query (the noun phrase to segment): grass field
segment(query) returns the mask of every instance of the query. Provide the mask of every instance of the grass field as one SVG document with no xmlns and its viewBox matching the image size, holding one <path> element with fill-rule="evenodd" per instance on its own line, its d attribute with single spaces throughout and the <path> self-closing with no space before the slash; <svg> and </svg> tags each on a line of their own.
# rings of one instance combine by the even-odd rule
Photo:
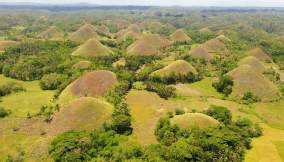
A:
<svg viewBox="0 0 284 162">
<path fill-rule="evenodd" d="M 275 145 L 282 160 L 283 162 L 284 160 L 284 141 L 278 141 L 274 142 L 274 144 Z"/>
<path fill-rule="evenodd" d="M 2 75 L 0 75 L 0 85 L 10 81 L 17 82 L 21 83 L 26 90 L 27 91 L 15 93 L 1 98 L 0 106 L 4 106 L 3 107 L 12 111 L 11 117 L 26 117 L 27 113 L 35 114 L 36 113 L 40 110 L 41 106 L 46 105 L 51 105 L 54 93 L 53 91 L 44 91 L 40 89 L 38 81 L 26 82 L 20 81 L 5 77 Z"/>
<path fill-rule="evenodd" d="M 275 129 L 270 127 L 265 124 L 262 124 L 263 132 L 263 136 L 260 137 L 252 140 L 252 149 L 247 151 L 245 162 L 270 162 L 268 161 L 275 162 L 282 162 L 281 156 L 283 155 L 283 142 L 279 144 L 279 141 L 284 141 L 284 132 L 283 130 Z M 273 144 L 276 142 L 278 145 Z"/>
</svg>

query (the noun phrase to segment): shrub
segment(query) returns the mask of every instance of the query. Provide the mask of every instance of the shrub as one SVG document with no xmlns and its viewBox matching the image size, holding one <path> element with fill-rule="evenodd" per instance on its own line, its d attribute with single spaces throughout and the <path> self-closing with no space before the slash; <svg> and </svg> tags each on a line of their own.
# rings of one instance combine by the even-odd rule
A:
<svg viewBox="0 0 284 162">
<path fill-rule="evenodd" d="M 41 78 L 40 83 L 40 85 L 41 89 L 46 90 L 53 90 L 58 89 L 59 86 L 66 80 L 67 80 L 67 77 L 64 75 L 53 73 L 45 75 Z"/>
<path fill-rule="evenodd" d="M 142 90 L 146 89 L 146 85 L 142 82 L 134 82 L 133 84 L 133 88 L 138 90 Z"/>
<path fill-rule="evenodd" d="M 23 87 L 20 83 L 12 82 L 8 82 L 6 83 L 1 86 L 0 87 L 0 96 L 4 96 L 12 93 L 23 91 L 25 91 L 25 87 L 24 89 Z"/>
<path fill-rule="evenodd" d="M 218 82 L 214 82 L 212 86 L 220 93 L 224 94 L 226 96 L 230 95 L 232 91 L 232 89 L 234 82 L 233 84 L 233 79 L 229 76 L 225 75 L 225 76 L 220 77 Z"/>
<path fill-rule="evenodd" d="M 0 107 L 0 118 L 4 118 L 10 114 L 10 112 L 9 111 L 2 107 Z"/>
<path fill-rule="evenodd" d="M 229 112 L 228 108 L 220 106 L 216 106 L 212 105 L 205 113 L 210 116 L 221 122 L 225 124 L 230 124 L 232 121 L 232 115 L 230 111 Z"/>
<path fill-rule="evenodd" d="M 260 100 L 260 98 L 252 93 L 253 92 L 247 92 L 243 95 L 242 100 L 245 101 L 246 104 L 251 104 L 257 102 L 261 101 Z"/>
<path fill-rule="evenodd" d="M 175 93 L 175 89 L 174 87 L 170 87 L 160 83 L 152 82 L 145 82 L 146 86 L 146 90 L 150 91 L 155 92 L 162 98 L 167 99 L 170 97 L 172 97 L 176 95 Z"/>
<path fill-rule="evenodd" d="M 181 109 L 177 108 L 176 110 L 175 108 L 175 115 L 181 115 L 185 113 L 185 111 Z"/>
</svg>

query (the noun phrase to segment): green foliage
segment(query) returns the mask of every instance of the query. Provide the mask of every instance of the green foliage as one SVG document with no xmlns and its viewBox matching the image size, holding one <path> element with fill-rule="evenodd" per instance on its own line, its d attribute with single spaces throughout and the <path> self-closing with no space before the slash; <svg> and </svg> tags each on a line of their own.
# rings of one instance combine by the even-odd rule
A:
<svg viewBox="0 0 284 162">
<path fill-rule="evenodd" d="M 123 101 L 117 105 L 115 106 L 114 111 L 112 115 L 112 118 L 110 128 L 119 134 L 131 135 L 130 134 L 132 133 L 131 122 L 131 114 L 130 116 L 128 105 Z"/>
<path fill-rule="evenodd" d="M 272 82 L 277 83 L 280 81 L 280 74 L 276 72 L 273 68 L 268 68 L 270 69 L 265 70 L 263 73 L 266 77 L 270 79 Z"/>
<path fill-rule="evenodd" d="M 229 112 L 228 108 L 220 106 L 216 106 L 212 105 L 208 110 L 207 109 L 205 113 L 210 116 L 225 124 L 230 124 L 232 121 L 232 115 L 230 111 Z"/>
<path fill-rule="evenodd" d="M 145 81 L 146 86 L 146 90 L 153 92 L 156 92 L 161 98 L 168 99 L 170 97 L 174 97 L 176 95 L 175 90 L 175 88 L 173 87 L 167 86 L 165 85 L 160 83 L 147 81 L 146 83 Z"/>
<path fill-rule="evenodd" d="M 10 113 L 9 111 L 2 107 L 0 107 L 0 118 L 4 118 L 8 116 Z"/>
<path fill-rule="evenodd" d="M 50 74 L 45 75 L 41 78 L 40 83 L 40 85 L 41 89 L 46 90 L 54 90 L 58 88 L 59 88 L 60 85 L 66 80 L 67 80 L 67 79 L 66 75 L 56 74 L 57 73 L 52 73 Z"/>
<path fill-rule="evenodd" d="M 185 114 L 185 111 L 182 109 L 177 108 L 176 110 L 175 108 L 175 115 L 180 115 Z"/>
<path fill-rule="evenodd" d="M 250 92 L 247 92 L 243 95 L 242 100 L 245 101 L 246 104 L 250 104 L 255 103 L 260 101 L 260 98 L 252 93 L 253 92 L 248 91 Z"/>
<path fill-rule="evenodd" d="M 181 74 L 172 73 L 171 75 L 162 77 L 158 76 L 155 75 L 155 76 L 150 77 L 149 81 L 150 80 L 156 82 L 167 84 L 175 84 L 180 82 L 183 83 L 190 83 L 198 81 L 202 79 L 203 77 L 201 75 L 192 73 L 193 72 L 190 72 L 186 74 L 185 75 Z"/>
<path fill-rule="evenodd" d="M 0 86 L 0 96 L 4 96 L 8 95 L 12 93 L 23 91 L 25 91 L 25 89 L 22 85 L 22 84 L 14 82 L 8 82 Z"/>
<path fill-rule="evenodd" d="M 153 72 L 157 70 L 162 68 L 163 66 L 164 65 L 154 62 L 152 63 L 146 64 L 140 69 L 138 71 L 136 75 L 136 79 L 140 81 L 144 81 L 148 79 L 149 79 L 149 75 Z"/>
<path fill-rule="evenodd" d="M 57 72 L 61 74 L 62 70 L 60 65 L 70 59 L 70 54 L 71 50 L 76 46 L 70 42 L 64 42 L 42 41 L 31 41 L 29 42 L 22 42 L 19 46 L 6 50 L 0 57 L 1 62 L 0 65 L 0 71 L 6 76 L 22 80 L 33 80 L 40 79 L 44 75 L 53 72 Z"/>
<path fill-rule="evenodd" d="M 134 82 L 133 84 L 133 88 L 138 90 L 142 90 L 146 89 L 146 85 L 142 82 L 138 81 L 139 82 Z"/>
<path fill-rule="evenodd" d="M 232 91 L 232 89 L 234 82 L 233 84 L 233 79 L 229 76 L 225 75 L 220 77 L 218 82 L 214 82 L 212 85 L 218 92 L 224 94 L 226 96 L 230 95 Z"/>
<path fill-rule="evenodd" d="M 77 162 L 84 161 L 88 159 L 88 156 L 89 142 L 88 134 L 85 132 L 80 132 L 70 131 L 56 137 L 52 142 L 49 151 L 50 155 L 53 157 L 56 162 L 65 162 L 72 161 Z"/>
</svg>

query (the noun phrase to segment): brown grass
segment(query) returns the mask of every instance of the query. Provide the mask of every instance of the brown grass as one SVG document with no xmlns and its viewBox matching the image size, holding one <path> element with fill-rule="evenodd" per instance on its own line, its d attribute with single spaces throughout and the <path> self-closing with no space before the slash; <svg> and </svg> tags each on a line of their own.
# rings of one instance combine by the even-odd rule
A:
<svg viewBox="0 0 284 162">
<path fill-rule="evenodd" d="M 90 67 L 91 66 L 91 62 L 89 61 L 79 61 L 79 62 L 73 65 L 72 67 L 75 69 L 86 69 Z"/>
<path fill-rule="evenodd" d="M 4 40 L 0 41 L 0 51 L 3 51 L 8 48 L 11 47 L 18 45 L 19 43 L 15 41 L 7 40 Z"/>
<path fill-rule="evenodd" d="M 265 65 L 259 60 L 256 58 L 252 56 L 247 56 L 249 57 L 246 57 L 241 60 L 240 59 L 239 65 L 248 65 L 252 67 L 250 68 L 254 68 L 252 69 L 258 72 L 263 73 L 266 69 Z"/>
<path fill-rule="evenodd" d="M 49 28 L 38 35 L 39 38 L 49 40 L 63 40 L 64 38 L 64 32 L 60 29 L 55 26 L 53 26 L 49 27 Z"/>
<path fill-rule="evenodd" d="M 72 94 L 76 96 L 83 97 L 93 97 L 100 96 L 104 95 L 107 91 L 111 89 L 117 81 L 116 78 L 115 74 L 109 71 L 101 70 L 97 70 L 99 71 L 95 71 L 87 73 L 82 76 L 73 82 L 70 91 L 71 89 Z"/>
<path fill-rule="evenodd" d="M 96 32 L 96 28 L 92 25 L 90 24 L 86 24 L 84 25 L 77 30 L 76 32 L 72 33 L 69 37 L 70 40 L 80 44 L 83 43 L 92 38 L 96 38 L 98 39 L 99 37 Z"/>
<path fill-rule="evenodd" d="M 248 55 L 253 56 L 255 57 L 261 61 L 266 62 L 273 62 L 272 58 L 261 48 L 255 48 L 253 49 L 249 51 L 248 50 Z"/>
<path fill-rule="evenodd" d="M 159 50 L 170 45 L 170 41 L 156 34 L 147 34 L 142 36 L 127 48 L 127 55 L 141 55 L 145 56 L 150 55 L 154 55 L 159 54 Z"/>
<path fill-rule="evenodd" d="M 173 40 L 175 42 L 188 42 L 192 40 L 185 32 L 183 29 L 179 29 L 177 30 L 173 33 L 170 35 L 171 40 Z"/>
<path fill-rule="evenodd" d="M 72 55 L 77 56 L 89 56 L 93 57 L 100 56 L 107 56 L 112 54 L 113 52 L 108 48 L 102 44 L 97 40 L 94 38 L 88 40 L 83 44 L 76 50 L 72 53 Z"/>
<path fill-rule="evenodd" d="M 169 76 L 174 73 L 174 74 L 185 75 L 191 72 L 195 74 L 197 74 L 197 72 L 195 68 L 189 63 L 183 60 L 178 60 L 171 63 L 167 66 L 163 68 L 152 73 L 151 75 L 156 76 L 164 77 Z"/>
<path fill-rule="evenodd" d="M 251 66 L 247 65 L 242 65 L 228 73 L 228 75 L 232 76 L 234 81 L 232 96 L 237 96 L 235 97 L 241 98 L 245 93 L 249 91 L 260 98 L 263 102 L 272 101 L 279 99 L 278 91 L 277 87 L 262 74 L 255 71 Z"/>
<path fill-rule="evenodd" d="M 89 97 L 82 97 L 78 99 L 73 101 L 69 106 L 63 108 L 58 112 L 55 114 L 53 120 L 50 125 L 48 129 L 48 133 L 51 134 L 57 134 L 62 133 L 69 130 L 92 130 L 96 128 L 98 128 L 102 126 L 103 122 L 110 118 L 113 109 L 111 105 L 101 100 Z"/>
<path fill-rule="evenodd" d="M 203 44 L 204 49 L 205 48 L 210 52 L 215 52 L 224 51 L 226 50 L 226 46 L 223 42 L 216 38 L 214 39 L 209 40 Z"/>
<path fill-rule="evenodd" d="M 201 47 L 197 47 L 195 48 L 194 48 L 189 51 L 189 56 L 190 54 L 193 58 L 204 59 L 207 61 L 209 61 L 209 62 L 213 60 L 213 55 L 207 51 L 207 49 Z"/>
<path fill-rule="evenodd" d="M 124 29 L 120 30 L 117 34 L 116 32 L 116 37 L 119 43 L 120 42 L 126 40 L 127 38 L 131 38 L 135 39 L 135 40 L 139 38 L 141 34 L 141 29 L 137 26 L 139 25 L 133 24 L 131 25 L 126 29 Z"/>
<path fill-rule="evenodd" d="M 211 117 L 201 113 L 188 113 L 181 115 L 177 115 L 173 118 L 171 119 L 171 123 L 174 124 L 176 124 L 182 128 L 189 128 L 198 127 L 202 128 L 211 126 L 215 126 L 219 124 L 219 122 L 215 119 Z"/>
</svg>

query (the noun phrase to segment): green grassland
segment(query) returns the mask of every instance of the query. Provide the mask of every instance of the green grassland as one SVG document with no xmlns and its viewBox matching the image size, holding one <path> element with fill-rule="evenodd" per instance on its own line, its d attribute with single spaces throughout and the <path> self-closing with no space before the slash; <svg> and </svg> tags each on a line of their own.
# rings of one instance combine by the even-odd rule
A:
<svg viewBox="0 0 284 162">
<path fill-rule="evenodd" d="M 13 82 L 17 82 L 21 83 L 26 90 L 26 91 L 11 94 L 7 96 L 2 97 L 1 100 L 0 105 L 9 110 L 11 110 L 11 117 L 26 117 L 29 112 L 31 115 L 36 113 L 40 111 L 41 106 L 47 105 L 51 105 L 54 93 L 53 91 L 44 91 L 40 89 L 39 85 L 39 81 L 25 82 L 5 77 L 2 75 L 0 75 L 0 85 L 1 85 L 5 83 L 13 81 Z"/>
</svg>

